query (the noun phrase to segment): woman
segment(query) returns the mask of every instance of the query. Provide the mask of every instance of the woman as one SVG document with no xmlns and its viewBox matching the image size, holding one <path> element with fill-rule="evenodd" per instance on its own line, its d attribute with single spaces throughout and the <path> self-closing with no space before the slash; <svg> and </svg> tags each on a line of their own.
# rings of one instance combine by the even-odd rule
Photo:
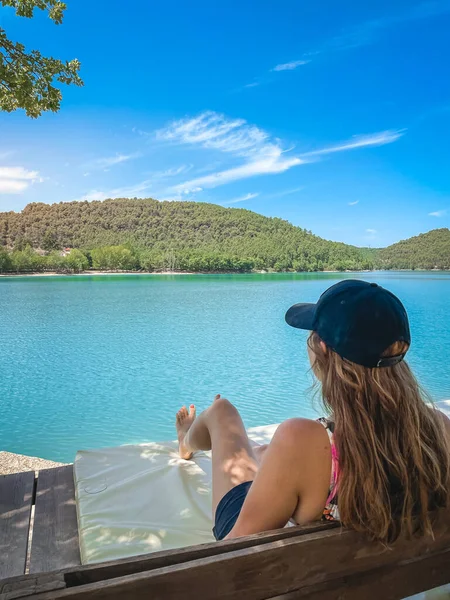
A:
<svg viewBox="0 0 450 600">
<path fill-rule="evenodd" d="M 411 342 L 407 314 L 399 299 L 377 284 L 356 280 L 345 280 L 329 288 L 315 304 L 297 304 L 288 310 L 285 321 L 293 327 L 309 330 L 308 351 L 313 371 L 321 385 L 323 402 L 331 417 L 317 421 L 295 418 L 281 423 L 268 447 L 255 449 L 249 440 L 237 408 L 218 394 L 211 406 L 196 418 L 194 405 L 179 410 L 176 423 L 181 457 L 188 460 L 195 451 L 212 449 L 214 530 L 216 539 L 232 538 L 282 527 L 290 520 L 302 524 L 322 518 L 339 520 L 346 526 L 368 534 L 370 538 L 392 543 L 401 533 L 432 533 L 430 510 L 447 505 L 450 485 L 450 419 L 425 403 L 419 387 L 404 358 Z"/>
</svg>

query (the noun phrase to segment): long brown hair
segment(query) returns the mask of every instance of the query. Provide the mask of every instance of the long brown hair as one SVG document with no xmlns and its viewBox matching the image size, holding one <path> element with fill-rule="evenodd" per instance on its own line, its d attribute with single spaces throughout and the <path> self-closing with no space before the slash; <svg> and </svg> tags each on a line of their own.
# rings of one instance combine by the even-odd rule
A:
<svg viewBox="0 0 450 600">
<path fill-rule="evenodd" d="M 318 335 L 312 332 L 307 343 L 313 353 L 313 369 L 321 383 L 323 403 L 333 418 L 335 425 L 335 440 L 339 463 L 337 490 L 340 518 L 343 525 L 368 534 L 371 538 L 390 543 L 401 533 L 411 535 L 415 533 L 432 534 L 432 523 L 429 511 L 446 505 L 449 496 L 450 470 L 450 448 L 442 415 L 424 402 L 424 396 L 407 363 L 403 361 L 391 367 L 379 368 L 367 368 L 343 359 L 328 347 L 324 348 Z M 384 356 L 395 356 L 408 350 L 405 342 L 396 342 L 384 352 Z"/>
</svg>

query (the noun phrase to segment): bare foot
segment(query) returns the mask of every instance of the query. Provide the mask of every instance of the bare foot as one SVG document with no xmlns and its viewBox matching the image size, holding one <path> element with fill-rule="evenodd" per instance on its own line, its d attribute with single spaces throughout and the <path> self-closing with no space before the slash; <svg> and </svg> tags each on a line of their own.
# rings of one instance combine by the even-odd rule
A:
<svg viewBox="0 0 450 600">
<path fill-rule="evenodd" d="M 181 458 L 188 460 L 191 458 L 193 453 L 185 443 L 185 438 L 188 431 L 195 420 L 196 412 L 195 406 L 191 404 L 188 411 L 184 405 L 177 413 L 176 418 L 176 426 L 179 445 L 179 453 Z"/>
</svg>

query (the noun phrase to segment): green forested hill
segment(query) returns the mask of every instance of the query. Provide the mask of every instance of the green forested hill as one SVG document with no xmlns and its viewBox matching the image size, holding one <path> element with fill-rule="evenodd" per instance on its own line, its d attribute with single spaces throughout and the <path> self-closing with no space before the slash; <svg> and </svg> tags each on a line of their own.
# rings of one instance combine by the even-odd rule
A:
<svg viewBox="0 0 450 600">
<path fill-rule="evenodd" d="M 341 243 L 327 241 L 278 218 L 268 218 L 244 209 L 226 208 L 212 204 L 188 202 L 161 202 L 150 199 L 120 199 L 103 201 L 62 203 L 50 205 L 42 203 L 29 204 L 21 213 L 0 213 L 0 244 L 9 248 L 30 246 L 47 250 L 74 247 L 88 253 L 97 247 L 127 244 L 132 251 L 144 257 L 145 267 L 166 268 L 193 270 L 233 270 L 235 262 L 238 270 L 250 268 L 284 270 L 359 269 L 373 267 L 370 257 L 357 248 Z"/>
<path fill-rule="evenodd" d="M 441 228 L 404 240 L 378 251 L 377 262 L 381 268 L 419 269 L 450 269 L 450 230 L 447 228 Z"/>
<path fill-rule="evenodd" d="M 444 229 L 436 230 L 380 250 L 359 248 L 341 243 L 328 241 L 278 218 L 269 218 L 244 209 L 226 208 L 213 204 L 189 202 L 161 202 L 151 199 L 118 199 L 92 202 L 76 202 L 53 204 L 36 203 L 26 206 L 21 213 L 10 212 L 0 213 L 0 271 L 24 271 L 48 269 L 63 270 L 81 270 L 89 264 L 97 269 L 126 269 L 206 271 L 239 271 L 257 269 L 308 271 L 323 270 L 356 270 L 378 268 L 450 268 L 450 230 Z M 67 247 L 82 250 L 62 259 L 60 250 Z"/>
</svg>

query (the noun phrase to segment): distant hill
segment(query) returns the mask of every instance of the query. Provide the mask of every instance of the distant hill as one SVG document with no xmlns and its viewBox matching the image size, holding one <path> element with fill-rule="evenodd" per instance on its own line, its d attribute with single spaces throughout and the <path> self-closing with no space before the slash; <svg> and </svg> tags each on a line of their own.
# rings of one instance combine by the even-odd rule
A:
<svg viewBox="0 0 450 600">
<path fill-rule="evenodd" d="M 144 250 L 166 256 L 171 267 L 179 268 L 187 262 L 184 258 L 201 255 L 209 258 L 200 270 L 215 270 L 216 257 L 227 257 L 225 262 L 240 259 L 257 269 L 312 271 L 326 269 L 370 269 L 373 265 L 369 254 L 353 246 L 325 240 L 278 218 L 269 218 L 244 209 L 226 208 L 213 204 L 189 202 L 161 202 L 151 199 L 117 199 L 103 201 L 62 203 L 50 205 L 42 203 L 29 204 L 19 213 L 12 212 L 0 213 L 0 244 L 12 248 L 29 244 L 33 247 L 47 249 L 69 247 L 78 248 L 87 253 L 101 246 L 127 244 L 139 253 Z M 197 270 L 191 259 L 187 267 Z"/>
<path fill-rule="evenodd" d="M 450 230 L 447 228 L 441 228 L 404 240 L 378 251 L 376 261 L 381 268 L 418 269 L 450 269 Z"/>
<path fill-rule="evenodd" d="M 146 270 L 162 270 L 223 271 L 261 269 L 280 271 L 355 270 L 378 268 L 450 268 L 450 231 L 446 229 L 435 230 L 380 250 L 356 247 L 342 243 L 325 240 L 282 219 L 266 217 L 244 209 L 227 208 L 212 204 L 189 202 L 161 202 L 151 199 L 116 199 L 103 201 L 59 203 L 51 205 L 43 203 L 28 204 L 21 213 L 9 212 L 0 213 L 0 245 L 8 249 L 14 264 L 26 265 L 21 270 L 30 270 L 29 264 L 39 264 L 41 269 L 50 268 L 31 256 L 18 254 L 28 246 L 52 254 L 54 259 L 60 250 L 67 247 L 80 249 L 95 268 L 112 268 L 112 264 L 127 264 L 129 268 L 142 268 Z M 10 259 L 4 258 L 4 264 L 10 265 Z M 10 266 L 2 270 L 16 269 Z"/>
</svg>

